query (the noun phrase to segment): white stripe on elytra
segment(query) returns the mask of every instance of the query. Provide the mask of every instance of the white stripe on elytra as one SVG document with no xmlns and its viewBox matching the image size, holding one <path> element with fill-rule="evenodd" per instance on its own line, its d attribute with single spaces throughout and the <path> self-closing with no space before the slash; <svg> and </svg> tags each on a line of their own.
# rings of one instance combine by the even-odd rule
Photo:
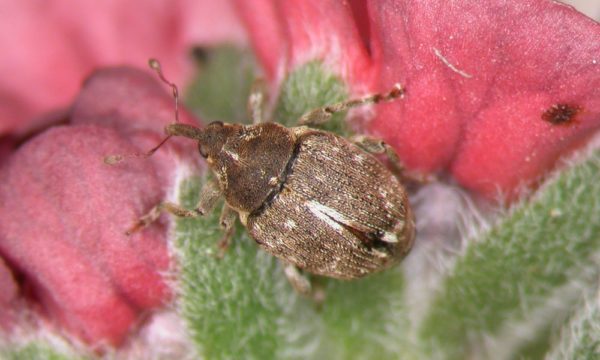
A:
<svg viewBox="0 0 600 360">
<path fill-rule="evenodd" d="M 318 218 L 333 228 L 338 232 L 342 231 L 343 227 L 339 224 L 345 224 L 351 227 L 351 220 L 346 217 L 342 214 L 336 210 L 312 200 L 307 202 L 307 206 L 310 211 Z M 397 243 L 398 241 L 397 235 L 394 233 L 385 231 L 381 239 L 383 241 L 391 243 Z"/>
</svg>

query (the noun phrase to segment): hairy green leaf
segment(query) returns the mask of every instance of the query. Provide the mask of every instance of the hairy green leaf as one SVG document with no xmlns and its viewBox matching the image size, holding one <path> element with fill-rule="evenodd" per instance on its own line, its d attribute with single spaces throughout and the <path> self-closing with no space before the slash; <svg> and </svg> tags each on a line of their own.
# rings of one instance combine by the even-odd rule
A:
<svg viewBox="0 0 600 360">
<path fill-rule="evenodd" d="M 314 277 L 313 282 L 316 288 L 324 291 L 326 297 L 322 303 L 300 297 L 289 285 L 278 262 L 260 249 L 241 226 L 237 229 L 232 246 L 222 259 L 217 258 L 217 243 L 223 234 L 217 223 L 219 215 L 216 211 L 203 218 L 197 219 L 178 219 L 175 230 L 176 244 L 180 269 L 178 284 L 180 293 L 180 308 L 200 353 L 210 359 L 227 359 L 231 358 L 262 359 L 278 358 L 291 359 L 342 359 L 355 358 L 366 359 L 397 358 L 406 346 L 406 320 L 403 302 L 403 276 L 399 268 L 361 280 L 348 282 Z M 339 78 L 327 72 L 319 62 L 311 62 L 292 72 L 284 82 L 274 118 L 292 126 L 301 115 L 315 107 L 342 100 L 346 97 L 345 87 Z M 180 184 L 180 202 L 187 207 L 195 206 L 203 179 L 190 177 Z M 338 130 L 345 128 L 342 113 L 334 119 L 334 128 Z"/>
<path fill-rule="evenodd" d="M 573 316 L 571 320 L 562 330 L 560 341 L 557 342 L 547 359 L 551 360 L 556 359 L 596 359 L 600 358 L 600 293 L 597 293 L 594 297 L 590 297 Z"/>
<path fill-rule="evenodd" d="M 212 49 L 201 50 L 202 56 L 199 60 L 198 73 L 187 89 L 185 99 L 186 106 L 206 121 L 212 121 L 217 120 L 236 123 L 245 123 L 249 121 L 247 118 L 246 103 L 254 77 L 255 64 L 252 55 L 249 51 L 230 46 L 220 46 Z"/>
<path fill-rule="evenodd" d="M 290 72 L 281 87 L 281 92 L 274 116 L 274 120 L 288 126 L 296 126 L 298 119 L 307 112 L 321 106 L 334 104 L 347 98 L 348 94 L 345 86 L 340 78 L 326 69 L 320 61 L 311 61 Z M 348 135 L 350 130 L 345 120 L 345 113 L 343 113 L 333 115 L 332 119 L 320 128 L 342 135 Z"/>
<path fill-rule="evenodd" d="M 45 342 L 41 341 L 32 341 L 22 345 L 13 345 L 4 347 L 0 347 L 0 358 L 7 360 L 42 360 L 40 359 L 49 360 L 75 360 L 84 359 L 83 357 L 70 353 L 70 350 L 60 350 Z"/>
<path fill-rule="evenodd" d="M 485 336 L 489 338 L 511 322 L 517 322 L 537 313 L 549 321 L 553 319 L 539 309 L 547 302 L 579 277 L 598 269 L 597 258 L 600 248 L 600 188 L 600 152 L 595 152 L 589 159 L 557 175 L 531 199 L 520 204 L 479 241 L 473 241 L 458 259 L 434 301 L 420 331 L 423 341 L 428 344 L 431 352 L 446 358 L 463 358 L 471 352 L 475 344 L 481 343 Z M 572 296 L 564 296 L 564 301 L 573 301 Z"/>
</svg>

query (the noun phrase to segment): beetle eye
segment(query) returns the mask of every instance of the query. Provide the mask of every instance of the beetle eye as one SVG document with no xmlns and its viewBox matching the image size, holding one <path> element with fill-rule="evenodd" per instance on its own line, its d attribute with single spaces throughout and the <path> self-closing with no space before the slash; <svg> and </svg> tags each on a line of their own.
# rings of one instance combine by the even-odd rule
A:
<svg viewBox="0 0 600 360">
<path fill-rule="evenodd" d="M 203 158 L 207 158 L 208 156 L 207 147 L 205 146 L 201 143 L 198 144 L 199 151 L 201 155 Z"/>
</svg>

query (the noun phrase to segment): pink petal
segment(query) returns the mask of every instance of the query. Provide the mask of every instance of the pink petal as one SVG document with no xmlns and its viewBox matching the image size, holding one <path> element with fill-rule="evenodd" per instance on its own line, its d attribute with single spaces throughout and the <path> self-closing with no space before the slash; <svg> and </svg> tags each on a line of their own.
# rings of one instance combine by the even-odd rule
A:
<svg viewBox="0 0 600 360">
<path fill-rule="evenodd" d="M 189 77 L 193 64 L 189 55 L 191 48 L 196 45 L 226 41 L 239 43 L 244 41 L 244 35 L 228 2 L 180 0 L 172 1 L 125 1 L 112 0 L 92 3 L 61 0 L 43 1 L 3 1 L 0 5 L 0 46 L 11 51 L 5 51 L 0 65 L 0 135 L 9 132 L 25 132 L 32 126 L 38 126 L 42 121 L 39 117 L 46 112 L 68 105 L 76 94 L 84 77 L 98 66 L 128 64 L 142 67 L 149 57 L 158 57 L 169 71 L 170 80 L 182 85 Z"/>
<path fill-rule="evenodd" d="M 449 169 L 461 184 L 480 193 L 493 196 L 499 191 L 511 192 L 521 184 L 532 181 L 551 167 L 559 155 L 580 142 L 600 125 L 600 67 L 598 63 L 600 26 L 572 9 L 554 2 L 544 1 L 468 3 L 423 2 L 400 5 L 398 1 L 384 0 L 370 3 L 373 22 L 376 26 L 374 41 L 380 49 L 379 65 L 382 85 L 403 80 L 409 91 L 405 100 L 384 107 L 373 124 L 373 130 L 385 135 L 386 139 L 395 146 L 409 167 L 427 171 Z M 568 104 L 578 112 L 566 125 L 558 126 L 544 120 L 544 113 L 556 104 Z"/>
<path fill-rule="evenodd" d="M 240 18 L 249 30 L 250 40 L 254 48 L 256 56 L 261 63 L 266 76 L 270 79 L 282 74 L 288 58 L 287 49 L 287 36 L 285 26 L 282 20 L 280 11 L 276 3 L 271 0 L 235 0 L 235 5 L 237 8 Z"/>
<path fill-rule="evenodd" d="M 261 0 L 243 1 L 236 1 L 240 15 L 250 32 L 250 37 L 259 58 L 263 62 L 265 70 L 271 78 L 277 75 L 276 71 L 290 71 L 299 65 L 314 59 L 321 59 L 340 72 L 342 76 L 352 84 L 364 85 L 372 80 L 368 52 L 363 45 L 360 34 L 354 21 L 352 8 L 349 3 L 332 0 L 313 1 L 293 0 L 280 2 Z M 256 9 L 267 15 L 257 17 Z"/>
<path fill-rule="evenodd" d="M 144 71 L 129 67 L 115 67 L 98 70 L 87 79 L 81 92 L 77 97 L 71 112 L 71 124 L 95 124 L 114 129 L 130 139 L 134 143 L 144 152 L 154 147 L 164 138 L 163 130 L 166 125 L 175 122 L 174 100 L 170 93 L 170 88 L 158 80 L 157 76 L 149 70 Z M 178 157 L 182 157 L 191 163 L 197 163 L 199 159 L 196 143 L 187 139 L 173 138 L 157 152 L 153 156 L 152 160 L 161 171 L 159 174 L 164 184 L 168 184 L 172 182 L 173 161 L 171 152 L 175 152 Z M 179 112 L 180 122 L 198 125 L 198 123 L 185 108 L 180 107 Z M 164 71 L 168 73 L 169 69 L 165 67 Z"/>
<path fill-rule="evenodd" d="M 250 37 L 269 74 L 285 63 L 285 72 L 293 71 L 294 67 L 311 60 L 323 60 L 331 71 L 342 76 L 354 92 L 384 91 L 399 82 L 408 89 L 404 100 L 378 106 L 376 116 L 369 128 L 393 145 L 409 168 L 426 172 L 449 172 L 464 186 L 478 193 L 494 197 L 500 192 L 512 196 L 521 185 L 534 183 L 550 169 L 559 157 L 580 146 L 600 126 L 600 25 L 569 7 L 556 2 L 544 0 L 472 2 L 378 0 L 341 2 L 337 1 L 257 1 L 274 19 L 252 19 L 246 2 L 237 2 L 250 33 Z M 276 40 L 286 43 L 274 45 L 269 43 Z"/>
<path fill-rule="evenodd" d="M 122 339 L 137 316 L 143 309 L 159 305 L 168 298 L 169 291 L 159 274 L 169 267 L 163 228 L 154 227 L 128 239 L 123 233 L 138 216 L 162 198 L 161 186 L 153 176 L 153 165 L 147 161 L 130 164 L 126 170 L 107 167 L 102 161 L 104 154 L 124 149 L 131 151 L 137 150 L 114 131 L 90 125 L 84 126 L 54 128 L 30 141 L 15 153 L 2 173 L 3 182 L 0 186 L 0 250 L 30 282 L 50 317 L 61 321 L 65 327 L 91 343 L 105 340 L 116 344 Z"/>
<path fill-rule="evenodd" d="M 178 163 L 195 169 L 197 149 L 193 142 L 174 138 L 150 159 L 133 159 L 114 166 L 104 164 L 103 157 L 113 154 L 128 154 L 144 152 L 158 143 L 164 125 L 173 121 L 174 102 L 168 91 L 148 72 L 126 68 L 100 70 L 87 81 L 73 108 L 71 125 L 52 128 L 29 140 L 7 159 L 0 172 L 3 181 L 0 185 L 0 250 L 31 287 L 35 301 L 39 302 L 43 313 L 59 329 L 65 329 L 92 345 L 119 345 L 149 310 L 164 305 L 172 294 L 162 275 L 169 269 L 165 222 L 159 222 L 130 237 L 123 234 L 140 217 L 165 198 L 167 191 L 172 187 Z M 190 115 L 182 110 L 182 120 L 194 124 Z"/>
<path fill-rule="evenodd" d="M 0 256 L 0 329 L 9 330 L 14 324 L 18 309 L 18 287 L 11 270 Z"/>
</svg>

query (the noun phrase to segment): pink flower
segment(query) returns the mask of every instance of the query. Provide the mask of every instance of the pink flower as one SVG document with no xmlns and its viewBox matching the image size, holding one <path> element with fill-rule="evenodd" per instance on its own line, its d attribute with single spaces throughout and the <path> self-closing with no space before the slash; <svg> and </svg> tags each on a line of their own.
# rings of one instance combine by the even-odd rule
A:
<svg viewBox="0 0 600 360">
<path fill-rule="evenodd" d="M 369 125 L 370 131 L 381 136 L 396 148 L 408 168 L 426 172 L 450 172 L 459 183 L 475 192 L 495 198 L 499 192 L 514 196 L 521 185 L 534 183 L 554 165 L 558 157 L 581 145 L 600 125 L 600 63 L 598 43 L 600 25 L 569 7 L 558 2 L 537 0 L 517 1 L 468 2 L 378 0 L 366 1 L 291 1 L 251 0 L 236 3 L 250 34 L 250 38 L 267 75 L 276 82 L 299 65 L 314 59 L 322 59 L 328 68 L 342 76 L 354 93 L 385 91 L 398 81 L 408 89 L 404 100 L 380 106 L 375 117 Z M 255 17 L 252 9 L 257 9 L 267 16 Z"/>
<path fill-rule="evenodd" d="M 144 64 L 151 55 L 160 58 L 172 81 L 182 85 L 191 75 L 187 53 L 194 44 L 226 40 L 241 43 L 245 37 L 228 3 L 184 0 L 147 3 L 111 1 L 91 6 L 56 0 L 48 2 L 3 2 L 0 14 L 0 42 L 7 51 L 0 63 L 0 137 L 0 325 L 10 328 L 25 300 L 48 323 L 96 347 L 121 344 L 148 312 L 167 303 L 173 296 L 162 275 L 170 268 L 164 220 L 129 238 L 122 234 L 135 220 L 168 195 L 179 166 L 196 167 L 197 151 L 192 142 L 172 141 L 151 159 L 127 162 L 127 166 L 107 167 L 101 159 L 108 154 L 142 152 L 158 143 L 164 125 L 173 121 L 173 101 L 163 85 L 147 73 L 124 66 L 105 68 L 86 80 L 78 96 L 83 78 L 95 68 L 118 64 Z M 393 145 L 409 168 L 425 172 L 446 172 L 475 193 L 494 197 L 498 191 L 515 196 L 520 185 L 535 183 L 553 166 L 559 157 L 581 145 L 600 125 L 600 72 L 598 54 L 599 25 L 566 6 L 543 0 L 475 2 L 376 0 L 368 1 L 240 0 L 235 3 L 264 72 L 276 87 L 298 66 L 318 58 L 330 69 L 340 75 L 355 95 L 386 90 L 399 81 L 408 89 L 404 100 L 379 105 L 367 128 Z M 184 110 L 181 121 L 195 121 Z"/>
<path fill-rule="evenodd" d="M 17 313 L 19 310 L 19 289 L 11 270 L 0 257 L 0 289 L 2 290 L 0 293 L 0 329 L 8 330 L 14 324 Z"/>
<path fill-rule="evenodd" d="M 53 120 L 47 116 L 47 112 L 68 107 L 77 93 L 84 78 L 97 67 L 127 64 L 137 66 L 146 62 L 149 57 L 159 57 L 164 66 L 168 69 L 171 80 L 183 85 L 185 79 L 189 79 L 193 64 L 189 55 L 192 47 L 196 45 L 226 42 L 243 43 L 244 35 L 228 2 L 182 0 L 145 2 L 112 0 L 92 3 L 57 0 L 43 1 L 33 0 L 29 1 L 3 1 L 0 6 L 0 43 L 5 49 L 0 66 L 0 136 L 7 133 L 22 133 Z"/>
<path fill-rule="evenodd" d="M 163 276 L 170 264 L 165 235 L 166 223 L 160 223 L 130 237 L 124 233 L 138 218 L 166 197 L 166 191 L 172 187 L 177 162 L 184 162 L 193 167 L 195 150 L 193 143 L 172 142 L 150 159 L 129 161 L 125 166 L 107 166 L 102 159 L 109 154 L 143 152 L 159 142 L 164 125 L 173 121 L 173 100 L 163 86 L 148 73 L 128 68 L 112 68 L 98 72 L 88 80 L 72 109 L 69 125 L 54 127 L 26 142 L 11 156 L 0 170 L 0 251 L 31 289 L 31 300 L 37 303 L 49 320 L 93 345 L 119 344 L 144 313 L 167 302 L 171 293 Z M 183 111 L 182 120 L 189 123 L 194 121 Z"/>
<path fill-rule="evenodd" d="M 177 162 L 195 167 L 197 148 L 173 142 L 150 160 L 131 161 L 126 167 L 107 167 L 101 159 L 108 154 L 146 151 L 161 139 L 163 125 L 173 121 L 173 98 L 153 75 L 124 67 L 105 70 L 88 79 L 82 92 L 75 98 L 84 80 L 96 67 L 114 64 L 134 64 L 142 67 L 151 56 L 159 57 L 170 79 L 182 85 L 190 77 L 193 63 L 190 54 L 193 46 L 223 42 L 243 43 L 245 37 L 227 2 L 189 1 L 128 2 L 112 1 L 92 5 L 55 0 L 48 1 L 2 2 L 0 14 L 0 43 L 8 50 L 0 63 L 0 255 L 6 262 L 0 262 L 0 325 L 6 329 L 19 324 L 18 316 L 26 299 L 31 311 L 44 315 L 47 323 L 96 347 L 120 344 L 149 311 L 168 302 L 172 294 L 163 277 L 170 265 L 166 239 L 166 224 L 161 222 L 141 233 L 127 238 L 124 233 L 136 219 L 165 197 L 172 185 Z M 184 111 L 182 121 L 193 121 Z M 50 124 L 65 124 L 45 131 Z"/>
</svg>

